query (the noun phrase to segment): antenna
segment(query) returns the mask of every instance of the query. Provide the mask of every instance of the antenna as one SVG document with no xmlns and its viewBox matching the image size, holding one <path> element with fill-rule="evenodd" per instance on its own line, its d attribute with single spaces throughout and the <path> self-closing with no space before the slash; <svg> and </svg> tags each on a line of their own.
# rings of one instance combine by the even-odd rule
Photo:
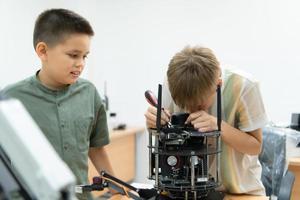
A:
<svg viewBox="0 0 300 200">
<path fill-rule="evenodd" d="M 221 131 L 222 113 L 222 108 L 221 93 L 221 89 L 220 85 L 218 85 L 217 90 L 217 121 L 218 131 Z"/>
<path fill-rule="evenodd" d="M 157 132 L 160 132 L 161 126 L 161 114 L 162 104 L 161 106 L 162 102 L 161 104 L 162 100 L 162 86 L 160 83 L 158 86 L 158 95 L 157 110 L 157 117 L 156 122 Z"/>
</svg>

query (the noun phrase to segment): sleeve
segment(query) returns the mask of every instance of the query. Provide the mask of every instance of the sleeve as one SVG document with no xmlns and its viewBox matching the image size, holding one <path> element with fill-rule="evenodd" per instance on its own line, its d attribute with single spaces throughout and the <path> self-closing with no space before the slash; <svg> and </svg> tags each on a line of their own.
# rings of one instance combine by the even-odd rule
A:
<svg viewBox="0 0 300 200">
<path fill-rule="evenodd" d="M 0 90 L 0 101 L 3 100 L 8 99 L 8 96 L 6 95 L 4 90 Z"/>
<path fill-rule="evenodd" d="M 249 132 L 263 127 L 267 124 L 268 121 L 263 102 L 259 88 L 259 86 L 258 82 L 251 82 L 253 83 L 247 85 L 241 94 L 241 95 L 238 106 L 237 113 L 237 124 L 239 129 L 245 132 Z"/>
<path fill-rule="evenodd" d="M 94 99 L 95 103 L 95 121 L 92 132 L 91 131 L 90 142 L 90 147 L 101 147 L 106 145 L 109 144 L 109 133 L 107 125 L 107 121 L 106 112 L 104 106 L 100 97 L 95 87 L 95 95 Z"/>
</svg>

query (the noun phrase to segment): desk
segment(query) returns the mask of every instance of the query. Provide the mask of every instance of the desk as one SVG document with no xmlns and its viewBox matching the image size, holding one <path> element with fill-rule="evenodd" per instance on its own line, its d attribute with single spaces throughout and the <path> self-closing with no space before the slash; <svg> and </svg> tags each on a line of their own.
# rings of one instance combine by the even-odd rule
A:
<svg viewBox="0 0 300 200">
<path fill-rule="evenodd" d="M 120 179 L 126 182 L 133 180 L 135 176 L 135 134 L 144 132 L 144 128 L 127 128 L 129 129 L 113 131 L 110 134 L 110 143 L 105 148 L 112 166 L 113 171 L 115 176 Z M 99 176 L 97 171 L 89 159 L 89 169 L 88 174 L 89 180 L 91 183 L 93 176 Z M 93 196 L 98 196 L 105 193 L 105 190 L 100 192 L 92 192 Z"/>
<path fill-rule="evenodd" d="M 269 200 L 269 198 L 265 196 L 261 196 L 247 195 L 226 195 L 224 199 L 225 200 Z"/>
<path fill-rule="evenodd" d="M 224 199 L 222 200 L 269 200 L 269 198 L 264 196 L 260 196 L 246 195 L 226 195 Z M 128 198 L 124 196 L 118 195 L 112 197 L 108 200 L 128 200 Z"/>
<path fill-rule="evenodd" d="M 295 180 L 292 192 L 291 200 L 298 200 L 300 196 L 300 158 L 298 157 L 294 158 L 290 158 L 289 160 L 289 163 L 288 170 L 292 172 L 295 176 Z"/>
</svg>

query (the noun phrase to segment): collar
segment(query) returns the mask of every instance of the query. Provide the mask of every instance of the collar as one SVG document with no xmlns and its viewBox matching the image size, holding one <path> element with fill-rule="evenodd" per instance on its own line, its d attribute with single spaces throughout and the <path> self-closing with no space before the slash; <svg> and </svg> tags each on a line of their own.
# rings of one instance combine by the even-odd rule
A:
<svg viewBox="0 0 300 200">
<path fill-rule="evenodd" d="M 38 75 L 40 71 L 39 69 L 31 79 L 32 84 L 33 84 L 38 87 L 38 88 L 44 92 L 48 93 L 49 94 L 57 95 L 60 94 L 65 94 L 69 89 L 70 91 L 71 85 L 69 85 L 64 88 L 59 90 L 51 89 L 47 87 L 39 80 Z"/>
</svg>

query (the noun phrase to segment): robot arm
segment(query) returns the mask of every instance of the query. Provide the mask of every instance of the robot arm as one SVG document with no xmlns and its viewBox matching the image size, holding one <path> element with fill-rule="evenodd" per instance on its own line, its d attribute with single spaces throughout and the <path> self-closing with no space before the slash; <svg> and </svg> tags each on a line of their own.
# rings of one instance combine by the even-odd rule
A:
<svg viewBox="0 0 300 200">
<path fill-rule="evenodd" d="M 100 177 L 94 177 L 93 179 L 93 183 L 90 185 L 80 185 L 76 186 L 76 192 L 78 193 L 82 193 L 86 191 L 88 192 L 95 191 L 101 191 L 105 188 L 110 188 L 117 191 L 122 195 L 124 195 L 132 199 L 139 200 L 145 200 L 149 199 L 150 200 L 155 199 L 155 198 L 157 194 L 157 190 L 153 189 L 144 189 L 136 188 L 129 184 L 109 174 L 104 171 L 102 171 Z"/>
</svg>

